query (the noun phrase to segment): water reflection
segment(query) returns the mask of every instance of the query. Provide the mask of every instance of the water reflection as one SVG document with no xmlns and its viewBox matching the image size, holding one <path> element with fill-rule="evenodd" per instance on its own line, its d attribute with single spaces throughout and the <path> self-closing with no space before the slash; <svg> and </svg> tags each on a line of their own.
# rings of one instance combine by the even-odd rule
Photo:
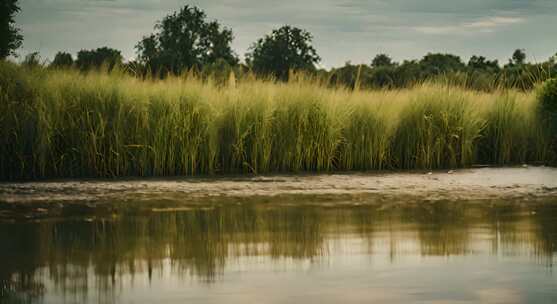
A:
<svg viewBox="0 0 557 304">
<path fill-rule="evenodd" d="M 146 277 L 149 282 L 155 279 L 191 280 L 201 284 L 218 284 L 230 265 L 242 265 L 246 258 L 263 258 L 263 263 L 286 264 L 291 263 L 323 263 L 333 256 L 365 255 L 372 259 L 383 259 L 392 264 L 406 257 L 441 257 L 482 255 L 526 257 L 529 262 L 551 270 L 557 253 L 557 201 L 519 203 L 515 202 L 424 202 L 409 204 L 375 204 L 356 206 L 325 204 L 278 204 L 251 201 L 238 204 L 215 204 L 177 208 L 169 212 L 156 208 L 145 211 L 113 217 L 74 217 L 70 219 L 0 224 L 0 297 L 7 303 L 34 302 L 51 296 L 76 302 L 109 302 L 117 299 L 119 293 L 130 288 L 136 278 Z"/>
</svg>

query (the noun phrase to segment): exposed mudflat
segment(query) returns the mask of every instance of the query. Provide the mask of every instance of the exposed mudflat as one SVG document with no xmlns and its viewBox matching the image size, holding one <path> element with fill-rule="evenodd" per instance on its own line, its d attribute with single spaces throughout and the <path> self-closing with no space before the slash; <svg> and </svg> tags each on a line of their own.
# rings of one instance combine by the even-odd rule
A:
<svg viewBox="0 0 557 304">
<path fill-rule="evenodd" d="M 137 179 L 129 180 L 74 180 L 14 183 L 0 183 L 0 202 L 5 204 L 50 202 L 65 203 L 105 201 L 147 201 L 151 200 L 164 201 L 198 201 L 206 198 L 247 197 L 265 197 L 299 195 L 305 195 L 329 197 L 340 196 L 357 196 L 387 198 L 398 197 L 419 200 L 466 200 L 531 198 L 553 196 L 557 197 L 557 168 L 543 167 L 521 167 L 519 168 L 488 168 L 435 172 L 322 174 L 318 175 L 284 175 L 240 177 L 192 178 Z"/>
</svg>

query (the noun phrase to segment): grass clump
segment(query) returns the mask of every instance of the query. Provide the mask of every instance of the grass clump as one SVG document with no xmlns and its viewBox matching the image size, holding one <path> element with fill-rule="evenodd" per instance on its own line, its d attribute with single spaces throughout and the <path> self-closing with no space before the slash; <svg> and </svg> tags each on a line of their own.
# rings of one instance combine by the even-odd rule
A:
<svg viewBox="0 0 557 304">
<path fill-rule="evenodd" d="M 401 111 L 399 124 L 394 137 L 392 150 L 395 155 L 395 163 L 399 168 L 412 169 L 425 169 L 463 167 L 471 165 L 475 161 L 476 148 L 475 144 L 480 135 L 485 123 L 475 109 L 475 103 L 471 100 L 471 96 L 465 92 L 447 87 L 435 88 L 426 87 L 417 89 L 410 104 Z"/>
<path fill-rule="evenodd" d="M 0 61 L 0 176 L 1 180 L 72 177 L 157 176 L 237 173 L 253 173 L 351 170 L 428 169 L 465 167 L 475 163 L 506 164 L 550 160 L 550 134 L 543 123 L 553 121 L 547 106 L 546 88 L 540 94 L 505 91 L 482 93 L 430 82 L 411 89 L 386 91 L 367 91 L 331 88 L 301 77 L 287 83 L 248 79 L 238 81 L 231 75 L 229 83 L 216 85 L 189 75 L 161 80 L 140 80 L 114 71 L 110 73 L 95 72 L 84 74 L 69 70 L 47 70 L 26 68 Z"/>
</svg>

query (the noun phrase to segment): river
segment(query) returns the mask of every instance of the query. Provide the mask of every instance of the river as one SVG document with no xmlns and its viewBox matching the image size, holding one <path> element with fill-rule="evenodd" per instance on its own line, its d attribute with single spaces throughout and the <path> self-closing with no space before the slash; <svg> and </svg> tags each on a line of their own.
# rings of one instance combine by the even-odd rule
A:
<svg viewBox="0 0 557 304">
<path fill-rule="evenodd" d="M 557 169 L 540 167 L 498 169 L 492 168 L 451 171 L 371 174 L 289 175 L 241 177 L 107 180 L 70 180 L 0 184 L 0 303 L 358 303 L 557 303 L 557 275 L 554 270 L 557 254 Z"/>
</svg>

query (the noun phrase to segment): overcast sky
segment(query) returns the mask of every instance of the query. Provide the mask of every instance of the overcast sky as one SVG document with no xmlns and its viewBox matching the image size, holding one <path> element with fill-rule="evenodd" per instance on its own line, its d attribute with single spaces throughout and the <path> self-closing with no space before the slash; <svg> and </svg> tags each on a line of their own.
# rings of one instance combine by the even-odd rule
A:
<svg viewBox="0 0 557 304">
<path fill-rule="evenodd" d="M 295 0 L 208 0 L 190 1 L 168 0 L 20 0 L 22 12 L 15 18 L 24 35 L 24 44 L 20 53 L 39 51 L 44 58 L 51 58 L 59 49 L 76 54 L 78 50 L 107 46 L 121 50 L 125 57 L 130 59 L 135 57 L 134 46 L 141 37 L 151 32 L 155 21 L 187 4 L 196 5 L 205 11 L 210 19 L 217 19 L 224 25 L 232 28 L 235 36 L 233 47 L 242 59 L 250 44 L 274 28 L 287 24 L 305 28 L 314 35 L 314 45 L 322 59 L 322 67 L 338 66 L 349 60 L 355 63 L 368 63 L 376 53 L 387 53 L 397 60 L 419 58 L 428 52 L 450 52 L 461 56 L 466 60 L 470 55 L 479 54 L 506 62 L 516 47 L 526 49 L 529 61 L 543 61 L 557 52 L 557 0 Z"/>
</svg>

